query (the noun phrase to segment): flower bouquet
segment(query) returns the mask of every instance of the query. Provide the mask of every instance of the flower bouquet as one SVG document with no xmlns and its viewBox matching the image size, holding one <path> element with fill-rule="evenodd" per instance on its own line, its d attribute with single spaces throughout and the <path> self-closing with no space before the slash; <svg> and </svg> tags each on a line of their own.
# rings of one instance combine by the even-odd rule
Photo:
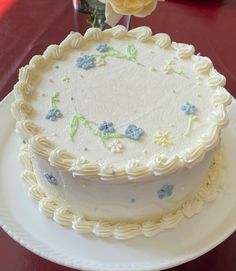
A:
<svg viewBox="0 0 236 271">
<path fill-rule="evenodd" d="M 139 17 L 144 17 L 152 13 L 155 9 L 157 5 L 158 0 L 80 0 L 78 7 L 78 12 L 83 13 L 88 15 L 88 21 L 93 27 L 97 27 L 103 29 L 104 29 L 106 25 L 113 26 L 119 22 L 123 16 L 129 16 L 133 15 Z"/>
</svg>

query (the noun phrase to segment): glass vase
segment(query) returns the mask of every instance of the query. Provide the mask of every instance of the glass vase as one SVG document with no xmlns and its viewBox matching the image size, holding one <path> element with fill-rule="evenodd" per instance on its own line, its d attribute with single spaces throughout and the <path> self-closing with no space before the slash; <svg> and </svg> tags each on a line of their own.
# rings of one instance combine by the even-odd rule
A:
<svg viewBox="0 0 236 271">
<path fill-rule="evenodd" d="M 91 27 L 95 27 L 99 28 L 103 30 L 110 27 L 110 26 L 106 24 L 105 9 L 105 4 L 100 2 L 99 0 L 72 0 L 73 4 L 75 17 L 75 23 L 76 31 L 83 33 L 85 32 L 87 28 Z M 131 16 L 123 16 L 121 20 L 117 23 L 124 25 L 128 30 L 130 25 Z"/>
</svg>

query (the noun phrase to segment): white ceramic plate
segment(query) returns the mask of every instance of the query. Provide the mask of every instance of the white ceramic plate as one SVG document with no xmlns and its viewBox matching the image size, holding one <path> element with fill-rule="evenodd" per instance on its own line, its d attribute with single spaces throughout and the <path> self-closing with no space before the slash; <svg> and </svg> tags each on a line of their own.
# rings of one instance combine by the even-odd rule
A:
<svg viewBox="0 0 236 271">
<path fill-rule="evenodd" d="M 206 205 L 201 213 L 189 219 L 185 219 L 173 230 L 166 231 L 153 238 L 138 237 L 130 240 L 121 241 L 110 238 L 100 239 L 91 235 L 85 236 L 80 236 L 70 229 L 66 229 L 47 218 L 38 211 L 38 206 L 30 200 L 24 187 L 20 182 L 21 169 L 17 159 L 19 147 L 21 143 L 14 131 L 14 121 L 10 114 L 10 103 L 14 100 L 11 93 L 0 105 L 0 162 L 0 215 L 2 228 L 14 239 L 29 250 L 53 262 L 70 267 L 86 270 L 94 270 L 98 271 L 115 270 L 130 271 L 161 270 L 175 266 L 191 260 L 207 252 L 219 244 L 235 231 L 236 227 L 236 184 L 235 179 L 236 175 L 235 162 L 236 145 L 235 141 L 236 121 L 231 119 L 231 125 L 223 131 L 223 142 L 228 159 L 226 167 L 226 186 L 215 201 Z M 230 107 L 230 115 L 236 116 L 236 103 Z"/>
</svg>

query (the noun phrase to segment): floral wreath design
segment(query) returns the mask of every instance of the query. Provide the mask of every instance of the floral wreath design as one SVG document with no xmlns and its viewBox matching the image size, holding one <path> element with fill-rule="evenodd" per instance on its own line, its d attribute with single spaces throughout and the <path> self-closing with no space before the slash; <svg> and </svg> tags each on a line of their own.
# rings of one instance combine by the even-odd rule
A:
<svg viewBox="0 0 236 271">
<path fill-rule="evenodd" d="M 76 135 L 80 125 L 82 125 L 89 130 L 90 130 L 93 135 L 100 139 L 104 146 L 113 153 L 120 153 L 124 148 L 122 142 L 118 139 L 124 138 L 128 138 L 132 140 L 139 140 L 144 133 L 144 130 L 134 124 L 129 124 L 123 132 L 117 131 L 111 121 L 103 121 L 99 123 L 95 123 L 95 122 L 86 118 L 83 114 L 76 112 L 72 117 L 70 125 L 70 138 L 73 140 Z M 101 66 L 105 64 L 107 56 L 132 62 L 138 65 L 145 66 L 137 60 L 137 50 L 133 44 L 128 44 L 125 52 L 120 52 L 107 44 L 103 43 L 96 46 L 97 53 L 89 55 L 87 54 L 82 54 L 76 61 L 76 66 L 81 69 L 88 70 L 96 66 Z M 187 102 L 187 103 L 180 108 L 189 118 L 188 126 L 183 136 L 189 137 L 191 134 L 193 123 L 199 119 L 196 115 L 197 111 L 197 107 Z M 171 145 L 173 145 L 173 138 L 168 131 L 157 131 L 153 136 L 153 142 L 163 148 L 167 148 Z M 57 103 L 59 102 L 59 93 L 57 92 L 51 96 L 51 106 L 45 118 L 51 121 L 55 121 L 63 116 L 61 112 L 57 107 Z M 186 77 L 185 72 L 178 72 L 170 65 L 174 64 L 173 60 L 168 60 L 162 70 L 165 73 L 169 73 L 170 70 L 175 73 Z M 70 78 L 65 77 L 62 81 L 69 82 Z M 111 139 L 115 139 L 108 144 L 105 142 Z"/>
</svg>

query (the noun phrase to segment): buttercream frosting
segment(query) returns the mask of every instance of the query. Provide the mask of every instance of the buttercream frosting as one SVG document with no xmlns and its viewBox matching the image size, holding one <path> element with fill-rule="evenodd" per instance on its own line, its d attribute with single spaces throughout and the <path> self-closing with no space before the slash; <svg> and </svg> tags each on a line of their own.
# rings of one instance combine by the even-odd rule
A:
<svg viewBox="0 0 236 271">
<path fill-rule="evenodd" d="M 149 27 L 140 27 L 127 31 L 122 25 L 103 31 L 93 28 L 88 29 L 83 37 L 80 33 L 71 32 L 59 45 L 50 45 L 41 56 L 34 56 L 28 64 L 19 70 L 19 81 L 14 85 L 15 100 L 10 108 L 16 121 L 16 129 L 25 144 L 21 149 L 19 157 L 24 168 L 21 178 L 33 200 L 39 202 L 40 211 L 63 226 L 71 227 L 78 233 L 92 233 L 99 237 L 114 237 L 118 239 L 126 239 L 141 235 L 149 237 L 168 229 L 172 229 L 186 217 L 190 217 L 200 212 L 204 204 L 215 199 L 222 186 L 221 173 L 222 154 L 219 150 L 214 154 L 216 148 L 219 143 L 221 130 L 228 122 L 226 107 L 231 103 L 231 96 L 224 87 L 226 82 L 225 77 L 216 71 L 210 59 L 195 53 L 194 45 L 173 42 L 166 33 L 153 34 Z"/>
<path fill-rule="evenodd" d="M 223 178 L 219 178 L 219 172 L 222 171 L 223 161 L 223 151 L 220 147 L 215 153 L 210 168 L 199 190 L 193 194 L 176 210 L 169 213 L 165 214 L 160 218 L 156 220 L 148 220 L 141 223 L 130 223 L 120 222 L 114 223 L 98 220 L 100 221 L 86 219 L 82 214 L 74 214 L 70 207 L 65 206 L 63 202 L 59 202 L 47 196 L 40 186 L 36 181 L 37 179 L 34 172 L 29 170 L 28 169 L 27 165 L 31 164 L 29 155 L 21 155 L 22 152 L 27 153 L 27 149 L 25 145 L 21 150 L 19 155 L 20 159 L 24 161 L 23 165 L 25 170 L 24 172 L 28 172 L 27 177 L 28 181 L 26 183 L 23 177 L 23 181 L 29 189 L 29 194 L 33 200 L 39 202 L 39 208 L 44 214 L 63 226 L 71 227 L 77 232 L 81 234 L 89 234 L 91 233 L 99 237 L 113 237 L 122 240 L 133 238 L 136 236 L 143 235 L 146 237 L 151 237 L 156 235 L 165 230 L 172 229 L 178 225 L 184 218 L 189 218 L 200 212 L 205 204 L 215 199 L 218 193 L 223 188 Z M 25 163 L 25 159 L 29 159 L 28 163 Z M 30 177 L 33 179 L 30 181 Z"/>
<path fill-rule="evenodd" d="M 22 138 L 29 141 L 32 151 L 49 160 L 51 164 L 62 170 L 66 170 L 75 175 L 96 175 L 103 180 L 127 176 L 131 180 L 148 174 L 164 175 L 184 166 L 191 167 L 203 159 L 206 152 L 217 145 L 221 128 L 227 124 L 228 120 L 225 108 L 231 102 L 231 95 L 224 89 L 225 77 L 215 70 L 210 58 L 194 55 L 195 50 L 192 45 L 173 42 L 167 34 L 163 33 L 152 35 L 151 29 L 147 27 L 140 27 L 127 31 L 122 25 L 103 31 L 92 28 L 87 30 L 84 37 L 78 33 L 73 32 L 59 45 L 50 45 L 42 55 L 33 57 L 28 65 L 20 69 L 18 82 L 13 89 L 17 100 L 12 104 L 12 113 L 17 121 L 16 128 Z M 111 114 L 117 125 L 124 130 L 128 120 L 135 120 L 145 134 L 137 140 L 121 139 L 122 152 L 118 151 L 111 147 L 112 141 L 108 141 L 106 147 L 95 137 L 91 134 L 80 123 L 74 132 L 73 138 L 69 139 L 70 132 L 66 122 L 78 109 L 102 122 L 109 104 L 115 112 Z M 96 47 L 100 44 L 106 44 L 113 56 L 107 58 L 101 67 L 95 67 L 85 72 L 75 67 L 76 59 L 80 54 L 96 54 Z M 49 97 L 59 89 L 60 94 L 56 107 L 63 116 L 52 123 L 45 119 L 47 102 L 51 102 Z M 197 103 L 199 111 L 197 122 L 187 123 L 191 118 L 184 117 L 176 104 L 180 107 L 190 99 Z M 154 146 L 153 139 L 154 129 L 161 125 L 165 128 L 165 133 L 171 132 L 171 144 L 163 148 L 162 144 Z M 125 94 L 122 90 L 125 86 L 113 77 L 122 70 L 123 82 L 130 87 L 130 91 Z M 149 87 L 145 95 L 140 92 L 135 81 L 142 87 L 144 77 L 149 81 Z M 109 71 L 111 85 L 99 85 L 108 74 Z M 125 76 L 126 69 L 133 69 L 134 79 Z M 87 101 L 97 103 L 96 110 L 92 112 Z M 118 103 L 123 104 L 128 103 L 130 107 L 113 107 Z M 173 114 L 168 114 L 167 110 L 173 102 Z M 128 45 L 128 58 L 121 51 Z M 68 79 L 65 86 L 61 80 L 63 76 Z M 101 89 L 105 87 L 109 89 L 105 96 Z M 87 162 L 83 164 L 78 163 L 84 156 Z M 143 105 L 138 100 L 133 98 L 139 94 Z M 165 93 L 165 99 L 159 99 L 161 92 Z M 176 122 L 175 129 L 169 127 L 172 122 Z M 177 84 L 181 88 L 171 91 Z M 90 150 L 86 153 L 80 150 L 86 148 Z M 136 63 L 129 63 L 133 56 Z M 148 65 L 152 67 L 155 72 L 150 72 Z M 70 95 L 73 102 L 66 101 Z M 157 90 L 153 85 L 159 82 Z M 191 137 L 189 130 L 186 134 L 186 128 L 191 129 Z M 146 147 L 146 155 L 141 154 Z M 166 162 L 157 157 L 165 157 Z M 91 124 L 98 120 L 91 119 Z M 85 83 L 88 89 L 84 91 Z M 117 97 L 117 88 L 120 92 Z M 164 114 L 165 118 L 159 118 Z M 52 136 L 52 130 L 56 131 Z M 68 72 L 71 68 L 72 74 Z"/>
</svg>

